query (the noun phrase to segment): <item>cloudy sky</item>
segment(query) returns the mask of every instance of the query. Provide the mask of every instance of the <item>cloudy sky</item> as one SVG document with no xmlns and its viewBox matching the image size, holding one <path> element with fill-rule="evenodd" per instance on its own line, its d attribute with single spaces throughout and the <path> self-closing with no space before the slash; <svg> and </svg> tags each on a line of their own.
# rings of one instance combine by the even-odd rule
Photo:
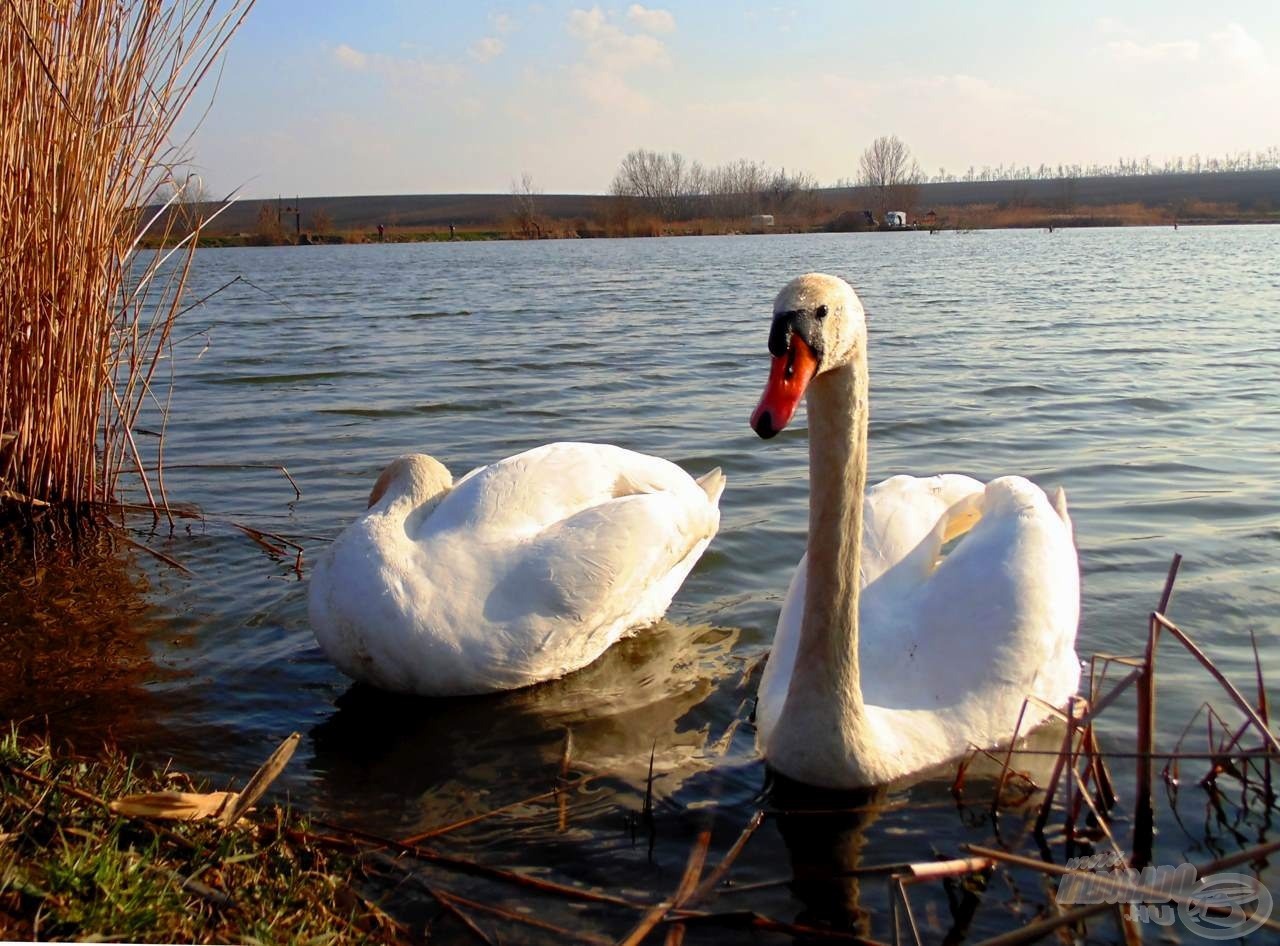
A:
<svg viewBox="0 0 1280 946">
<path fill-rule="evenodd" d="M 873 136 L 894 132 L 907 142 L 928 174 L 975 165 L 1108 162 L 1130 157 L 1226 153 L 1280 144 L 1280 14 L 1274 0 L 1199 3 L 853 2 L 768 3 L 653 0 L 653 4 L 568 2 L 500 3 L 433 0 L 260 0 L 233 43 L 215 100 L 190 144 L 197 165 L 214 195 L 239 187 L 243 196 L 504 192 L 524 172 L 545 192 L 604 192 L 623 154 L 637 147 L 679 151 L 708 165 L 745 157 L 812 173 L 824 183 L 855 175 L 858 155 Z"/>
</svg>

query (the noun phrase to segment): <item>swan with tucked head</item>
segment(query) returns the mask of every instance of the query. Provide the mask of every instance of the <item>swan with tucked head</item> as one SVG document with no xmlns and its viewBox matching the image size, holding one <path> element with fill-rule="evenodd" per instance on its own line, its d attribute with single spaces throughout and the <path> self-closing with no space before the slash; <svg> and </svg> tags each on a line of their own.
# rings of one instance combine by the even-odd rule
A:
<svg viewBox="0 0 1280 946">
<path fill-rule="evenodd" d="M 592 662 L 621 636 L 659 619 L 718 529 L 718 501 L 726 481 L 718 468 L 695 480 L 673 463 L 610 445 L 555 442 L 473 470 L 455 484 L 444 465 L 422 453 L 400 457 L 385 468 L 371 492 L 367 511 L 343 531 L 317 562 L 309 582 L 309 615 L 321 650 L 347 675 L 385 690 L 431 696 L 463 695 L 513 689 L 561 677 Z"/>
<path fill-rule="evenodd" d="M 792 578 L 760 689 L 757 714 L 759 744 L 771 768 L 796 781 L 829 788 L 852 788 L 887 783 L 953 759 L 972 749 L 1008 742 L 1027 696 L 1061 707 L 1078 688 L 1080 669 L 1074 648 L 1079 608 L 1079 574 L 1071 527 L 1061 490 L 1053 503 L 1034 483 L 1009 475 L 984 484 L 965 476 L 895 477 L 865 490 L 868 413 L 867 333 L 863 308 L 853 288 L 837 277 L 810 273 L 788 282 L 776 298 L 768 343 L 772 364 L 766 388 L 750 422 L 761 438 L 772 438 L 790 422 L 802 397 L 808 399 L 810 500 L 808 550 Z M 1042 704 L 1030 701 L 1023 724 L 1028 728 L 1048 717 Z M 942 545 L 961 535 L 945 558 Z"/>
</svg>

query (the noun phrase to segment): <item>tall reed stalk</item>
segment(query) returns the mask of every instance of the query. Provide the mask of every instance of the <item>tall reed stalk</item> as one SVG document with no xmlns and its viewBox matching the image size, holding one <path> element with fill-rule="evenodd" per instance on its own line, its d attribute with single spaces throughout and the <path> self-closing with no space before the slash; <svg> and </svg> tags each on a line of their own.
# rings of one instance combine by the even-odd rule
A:
<svg viewBox="0 0 1280 946">
<path fill-rule="evenodd" d="M 180 201 L 185 183 L 175 180 L 175 170 L 187 157 L 172 139 L 176 121 L 214 65 L 254 0 L 0 0 L 0 504 L 54 504 L 79 509 L 117 499 L 122 475 L 134 474 L 152 507 L 164 507 L 163 479 L 147 475 L 161 453 L 158 439 L 146 450 L 139 442 L 138 420 L 149 407 L 156 409 L 161 433 L 166 405 L 152 385 L 169 345 L 196 242 L 194 233 L 165 233 L 174 249 L 141 253 L 137 241 L 148 228 L 173 231 L 181 215 L 156 211 L 156 205 Z"/>
</svg>

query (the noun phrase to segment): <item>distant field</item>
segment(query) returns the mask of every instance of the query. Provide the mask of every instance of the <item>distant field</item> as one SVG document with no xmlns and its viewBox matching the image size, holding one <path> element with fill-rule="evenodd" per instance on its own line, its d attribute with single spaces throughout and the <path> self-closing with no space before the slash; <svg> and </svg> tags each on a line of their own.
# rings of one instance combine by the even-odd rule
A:
<svg viewBox="0 0 1280 946">
<path fill-rule="evenodd" d="M 287 198 L 283 202 L 289 206 L 297 205 L 301 209 L 304 225 L 321 208 L 330 218 L 336 231 L 375 230 L 378 224 L 397 229 L 446 228 L 451 224 L 467 229 L 503 227 L 513 215 L 512 197 L 508 195 L 465 195 L 411 195 Z M 591 218 L 597 215 L 602 198 L 582 195 L 547 195 L 538 199 L 538 210 L 541 215 L 555 219 Z M 240 200 L 220 216 L 208 229 L 211 234 L 254 232 L 260 205 L 276 201 Z"/>
<path fill-rule="evenodd" d="M 919 211 L 966 205 L 1001 204 L 1084 207 L 1125 204 L 1168 207 L 1187 201 L 1236 205 L 1242 210 L 1280 210 L 1280 171 L 1239 172 L 992 182 L 925 184 L 920 189 Z M 379 222 L 389 229 L 404 230 L 446 228 L 451 224 L 461 229 L 504 229 L 514 214 L 512 196 L 504 194 L 465 194 L 457 195 L 412 195 L 300 198 L 303 226 L 320 209 L 330 217 L 334 231 L 375 230 Z M 606 199 L 597 195 L 545 195 L 537 199 L 538 212 L 543 218 L 555 221 L 591 221 L 601 216 Z M 242 200 L 223 212 L 206 232 L 213 234 L 253 233 L 262 200 Z M 818 203 L 832 209 L 859 205 L 861 198 L 856 188 L 819 190 Z"/>
</svg>

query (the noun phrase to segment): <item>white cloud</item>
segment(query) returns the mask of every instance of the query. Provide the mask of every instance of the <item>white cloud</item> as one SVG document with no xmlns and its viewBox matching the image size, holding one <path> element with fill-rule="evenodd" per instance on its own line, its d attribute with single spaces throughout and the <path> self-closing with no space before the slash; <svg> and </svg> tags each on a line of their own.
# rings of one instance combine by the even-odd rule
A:
<svg viewBox="0 0 1280 946">
<path fill-rule="evenodd" d="M 1150 64 L 1170 62 L 1189 62 L 1197 60 L 1200 54 L 1200 43 L 1195 40 L 1182 40 L 1146 43 L 1140 43 L 1130 39 L 1107 42 L 1107 47 L 1113 58 L 1122 62 L 1138 64 Z"/>
<path fill-rule="evenodd" d="M 1131 32 L 1126 24 L 1121 20 L 1117 18 L 1108 16 L 1099 17 L 1095 22 L 1095 26 L 1098 32 L 1106 34 L 1121 34 Z"/>
<path fill-rule="evenodd" d="M 368 53 L 340 43 L 333 51 L 334 58 L 340 66 L 351 71 L 368 72 L 382 77 L 395 85 L 411 90 L 426 85 L 454 85 L 462 79 L 463 69 L 454 63 L 431 61 L 393 56 L 381 53 Z"/>
<path fill-rule="evenodd" d="M 487 62 L 495 58 L 505 50 L 505 42 L 499 38 L 491 36 L 485 36 L 478 40 L 469 50 L 470 55 L 479 62 Z"/>
<path fill-rule="evenodd" d="M 498 33 L 504 35 L 511 33 L 516 27 L 516 22 L 510 14 L 500 12 L 489 14 L 489 20 L 494 30 Z"/>
<path fill-rule="evenodd" d="M 586 38 L 596 33 L 605 25 L 606 17 L 598 5 L 589 10 L 575 9 L 570 12 L 568 27 L 570 34 L 582 38 Z"/>
<path fill-rule="evenodd" d="M 650 35 L 630 33 L 611 23 L 598 5 L 589 10 L 574 9 L 569 15 L 568 33 L 583 42 L 586 57 L 612 72 L 622 72 L 641 66 L 664 65 L 668 62 L 666 49 L 662 41 Z"/>
<path fill-rule="evenodd" d="M 1196 62 L 1212 66 L 1216 71 L 1209 81 L 1225 77 L 1227 72 L 1256 76 L 1269 72 L 1270 68 L 1263 45 L 1237 22 L 1230 22 L 1221 29 L 1202 37 L 1168 41 L 1141 42 L 1132 38 L 1116 39 L 1106 43 L 1106 49 L 1114 60 L 1131 65 L 1183 64 Z"/>
<path fill-rule="evenodd" d="M 1215 54 L 1223 60 L 1245 71 L 1259 73 L 1267 70 L 1267 60 L 1262 45 L 1255 39 L 1239 24 L 1231 22 L 1223 30 L 1210 34 L 1209 41 Z"/>
<path fill-rule="evenodd" d="M 608 110 L 634 113 L 649 112 L 653 106 L 646 96 L 632 88 L 621 75 L 580 63 L 572 67 L 571 73 L 579 93 L 586 99 L 596 105 Z"/>
<path fill-rule="evenodd" d="M 647 8 L 640 4 L 634 3 L 627 9 L 627 19 L 639 28 L 651 33 L 669 33 L 674 31 L 676 27 L 674 16 L 667 10 L 652 8 Z"/>
<path fill-rule="evenodd" d="M 647 97 L 628 82 L 627 73 L 664 67 L 669 64 L 666 47 L 660 39 L 647 33 L 629 32 L 611 21 L 598 5 L 588 9 L 575 9 L 570 12 L 567 25 L 568 33 L 582 44 L 582 60 L 570 67 L 570 74 L 579 94 L 589 101 L 604 108 L 635 112 L 647 111 L 651 107 Z M 647 14 L 664 11 L 650 11 L 639 8 Z"/>
<path fill-rule="evenodd" d="M 336 60 L 345 67 L 356 71 L 360 71 L 366 68 L 368 61 L 366 54 L 345 44 L 341 44 L 334 49 L 333 53 Z"/>
</svg>

